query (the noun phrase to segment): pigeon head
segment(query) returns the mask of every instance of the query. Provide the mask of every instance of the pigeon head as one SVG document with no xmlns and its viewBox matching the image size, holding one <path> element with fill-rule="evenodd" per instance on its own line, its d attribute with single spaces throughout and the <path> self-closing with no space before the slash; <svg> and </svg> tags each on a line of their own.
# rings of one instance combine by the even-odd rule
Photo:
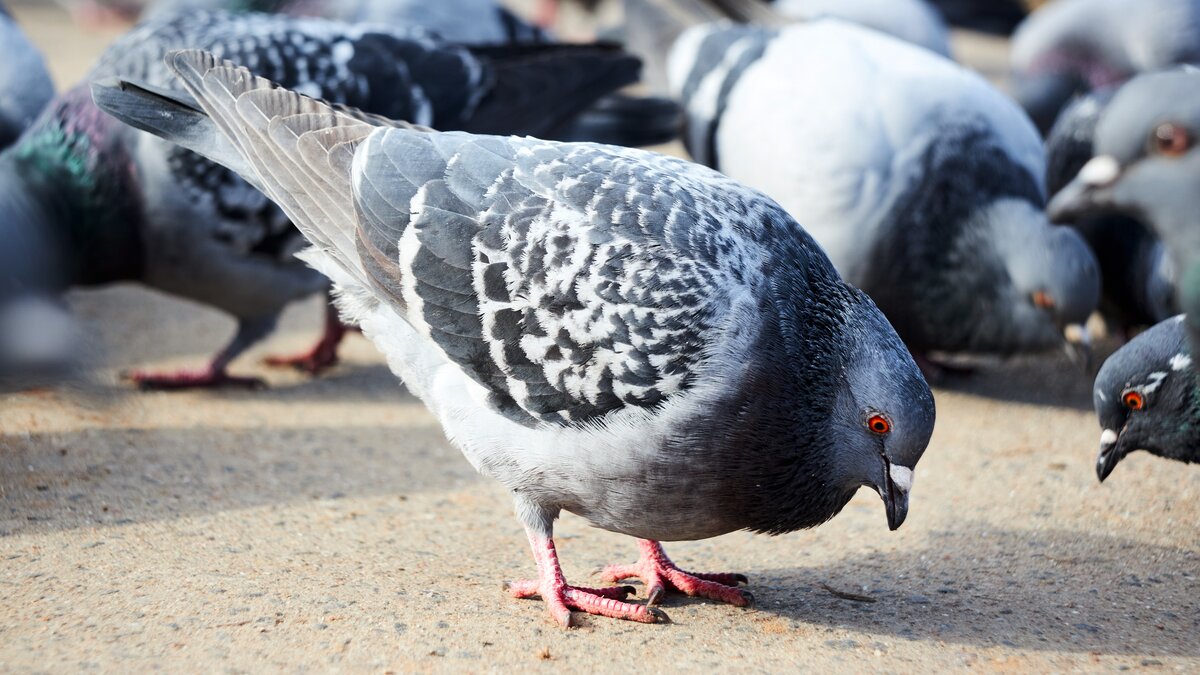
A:
<svg viewBox="0 0 1200 675">
<path fill-rule="evenodd" d="M 955 306 L 973 314 L 974 320 L 963 329 L 970 331 L 969 344 L 976 350 L 1003 354 L 1029 350 L 1042 350 L 1064 345 L 1079 352 L 1086 360 L 1087 334 L 1082 325 L 1098 305 L 1100 292 L 1099 269 L 1095 256 L 1079 234 L 1069 228 L 1051 225 L 1042 210 L 1029 200 L 1005 197 L 979 208 L 973 216 L 980 224 L 970 229 L 980 234 L 969 250 L 975 251 L 967 262 L 956 264 L 954 278 L 959 279 Z"/>
<path fill-rule="evenodd" d="M 858 301 L 851 306 L 846 337 L 853 345 L 846 368 L 844 382 L 831 418 L 837 430 L 836 452 L 831 477 L 855 488 L 865 485 L 877 491 L 884 500 L 889 528 L 895 531 L 905 520 L 916 465 L 930 441 L 935 419 L 935 407 L 931 390 L 910 354 L 883 315 L 866 295 L 859 293 Z"/>
<path fill-rule="evenodd" d="M 1200 171 L 1200 72 L 1179 70 L 1138 77 L 1122 87 L 1104 112 L 1096 129 L 1094 158 L 1081 169 L 1075 179 L 1054 197 L 1048 208 L 1055 221 L 1073 220 L 1088 214 L 1110 210 L 1124 211 L 1144 220 L 1156 230 L 1170 249 L 1179 269 L 1184 269 L 1200 250 L 1200 229 L 1194 228 L 1194 216 L 1200 206 L 1200 197 L 1195 190 Z"/>
<path fill-rule="evenodd" d="M 1162 457 L 1185 459 L 1200 440 L 1200 431 L 1195 424 L 1200 403 L 1197 396 L 1196 381 L 1185 329 L 1181 316 L 1160 323 L 1139 335 L 1110 357 L 1098 373 L 1094 389 L 1094 405 L 1102 430 L 1096 468 L 1099 480 L 1104 481 L 1123 458 L 1131 452 L 1141 449 Z"/>
</svg>

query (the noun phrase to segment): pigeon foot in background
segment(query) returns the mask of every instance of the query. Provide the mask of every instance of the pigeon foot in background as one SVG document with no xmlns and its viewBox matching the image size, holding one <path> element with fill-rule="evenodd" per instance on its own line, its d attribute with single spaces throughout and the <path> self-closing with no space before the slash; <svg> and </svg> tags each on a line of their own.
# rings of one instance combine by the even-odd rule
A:
<svg viewBox="0 0 1200 675">
<path fill-rule="evenodd" d="M 337 350 L 349 329 L 340 319 L 332 305 L 328 303 L 325 317 L 324 332 L 315 346 L 309 351 L 294 355 L 278 357 L 274 356 L 263 359 L 266 365 L 277 367 L 291 367 L 314 376 L 339 363 Z"/>
<path fill-rule="evenodd" d="M 742 607 L 753 604 L 753 594 L 736 587 L 748 581 L 745 575 L 733 573 L 692 573 L 683 571 L 672 562 L 659 542 L 648 540 L 639 540 L 640 558 L 637 563 L 630 565 L 612 565 L 602 570 L 601 577 L 606 582 L 617 582 L 632 578 L 640 579 L 646 587 L 649 605 L 657 605 L 668 591 L 675 591 L 691 597 L 702 597 Z"/>
<path fill-rule="evenodd" d="M 123 378 L 133 382 L 142 390 L 174 390 L 203 388 L 236 387 L 255 389 L 266 388 L 266 383 L 259 378 L 230 376 L 224 368 L 211 364 L 199 369 L 183 369 L 171 372 L 133 371 L 123 374 Z"/>
<path fill-rule="evenodd" d="M 544 600 L 553 618 L 563 627 L 571 627 L 571 609 L 590 614 L 645 623 L 669 622 L 667 615 L 656 608 L 624 602 L 625 597 L 635 592 L 631 586 L 616 586 L 600 588 L 573 587 L 566 583 L 552 538 L 536 536 L 531 534 L 529 538 L 538 568 L 539 579 L 505 583 L 506 590 L 515 598 L 528 598 L 539 596 Z"/>
</svg>

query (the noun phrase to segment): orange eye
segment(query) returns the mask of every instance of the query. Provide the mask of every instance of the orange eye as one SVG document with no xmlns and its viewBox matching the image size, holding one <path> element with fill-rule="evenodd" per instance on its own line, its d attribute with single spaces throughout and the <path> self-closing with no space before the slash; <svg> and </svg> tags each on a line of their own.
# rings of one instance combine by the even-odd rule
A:
<svg viewBox="0 0 1200 675">
<path fill-rule="evenodd" d="M 873 432 L 879 434 L 886 434 L 890 432 L 891 428 L 891 424 L 889 420 L 883 416 L 877 414 L 870 417 L 867 422 L 868 428 Z"/>
<path fill-rule="evenodd" d="M 1182 155 L 1190 149 L 1192 143 L 1188 132 L 1184 127 L 1168 122 L 1160 125 L 1156 128 L 1151 139 L 1151 144 L 1154 151 L 1162 155 L 1174 157 Z"/>
<path fill-rule="evenodd" d="M 1051 310 L 1055 308 L 1056 304 L 1053 298 L 1048 292 L 1038 290 L 1032 294 L 1032 303 L 1039 308 L 1047 310 Z"/>
<path fill-rule="evenodd" d="M 1122 400 L 1125 406 L 1129 409 L 1135 411 L 1143 409 L 1145 406 L 1145 401 L 1143 396 L 1140 392 L 1134 391 L 1128 391 L 1123 395 Z"/>
</svg>

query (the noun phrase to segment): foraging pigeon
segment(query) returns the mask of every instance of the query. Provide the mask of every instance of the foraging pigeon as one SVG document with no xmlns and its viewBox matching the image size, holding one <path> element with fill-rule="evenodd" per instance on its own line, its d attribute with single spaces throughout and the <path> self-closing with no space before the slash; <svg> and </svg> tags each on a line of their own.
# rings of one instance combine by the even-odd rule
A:
<svg viewBox="0 0 1200 675">
<path fill-rule="evenodd" d="M 170 100 L 129 83 L 100 83 L 95 89 L 97 104 L 125 121 L 189 146 L 234 169 L 274 198 L 314 245 L 304 257 L 335 280 L 344 315 L 361 325 L 411 391 L 423 400 L 475 467 L 511 489 L 537 561 L 540 579 L 509 586 L 516 597 L 542 596 L 557 622 L 568 626 L 572 609 L 648 623 L 661 617 L 647 607 L 623 602 L 628 588 L 585 589 L 566 585 L 552 539 L 552 522 L 565 509 L 602 528 L 642 539 L 640 563 L 606 569 L 608 580 L 641 577 L 654 604 L 668 588 L 744 606 L 751 596 L 735 587 L 740 575 L 692 575 L 679 570 L 664 554 L 659 540 L 701 539 L 740 529 L 777 533 L 818 525 L 836 514 L 862 485 L 880 491 L 893 530 L 904 521 L 913 471 L 931 436 L 935 408 L 928 386 L 894 331 L 866 295 L 843 283 L 813 240 L 774 202 L 705 167 L 667 156 L 608 146 L 409 130 L 338 112 L 201 52 L 189 51 L 167 57 L 195 100 Z"/>
<path fill-rule="evenodd" d="M 1177 64 L 1200 62 L 1200 0 L 1053 0 L 1029 16 L 1014 34 L 1011 54 L 1014 94 L 1041 130 L 1048 130 L 1062 109 L 1075 94 L 1099 88 L 1113 87 L 1140 73 L 1155 71 Z"/>
<path fill-rule="evenodd" d="M 1200 345 L 1200 228 L 1196 228 L 1196 216 L 1200 211 L 1200 196 L 1195 189 L 1200 176 L 1200 154 L 1195 145 L 1200 136 L 1200 72 L 1188 68 L 1140 76 L 1121 87 L 1102 115 L 1095 132 L 1095 157 L 1081 169 L 1075 179 L 1055 196 L 1049 208 L 1055 220 L 1068 220 L 1111 209 L 1131 213 L 1152 228 L 1165 244 L 1178 275 L 1176 291 L 1180 307 L 1185 313 L 1194 340 L 1193 349 Z"/>
<path fill-rule="evenodd" d="M 688 116 L 687 145 L 696 159 L 772 196 L 812 233 L 847 281 L 869 293 L 915 354 L 943 353 L 1010 354 L 1064 346 L 1064 331 L 1083 339 L 1087 332 L 1065 329 L 1085 321 L 1098 305 L 1098 264 L 1084 241 L 1072 229 L 1050 225 L 1043 210 L 1044 151 L 1039 136 L 1020 109 L 980 77 L 949 60 L 881 34 L 840 21 L 829 19 L 774 30 L 723 23 L 696 26 L 681 35 L 671 54 L 670 75 Z M 932 375 L 940 370 L 931 361 L 922 362 Z"/>
<path fill-rule="evenodd" d="M 86 285 L 136 279 L 156 288 L 222 309 L 239 320 L 236 337 L 204 368 L 168 374 L 135 373 L 131 376 L 145 387 L 174 387 L 228 384 L 255 385 L 257 380 L 229 377 L 227 363 L 271 331 L 287 302 L 327 289 L 327 281 L 292 256 L 304 240 L 277 208 L 233 173 L 184 149 L 119 124 L 96 109 L 86 86 L 65 93 L 0 161 L 0 211 L 16 211 L 24 227 L 57 233 L 70 273 L 66 285 Z M 610 47 L 579 45 L 465 48 L 410 33 L 274 15 L 195 12 L 146 22 L 109 48 L 90 77 L 121 75 L 162 87 L 178 86 L 160 59 L 171 48 L 204 47 L 226 54 L 305 92 L 396 118 L 447 129 L 538 135 L 549 133 L 600 97 L 637 79 L 638 60 Z M 324 336 L 311 353 L 273 361 L 316 371 L 332 363 L 343 328 L 331 313 Z"/>
<path fill-rule="evenodd" d="M 54 86 L 42 55 L 23 33 L 3 4 L 0 4 L 0 59 L 0 149 L 6 148 L 16 140 L 24 129 L 30 125 L 54 95 Z"/>
<path fill-rule="evenodd" d="M 1093 213 L 1070 224 L 1081 233 L 1097 257 L 1101 272 L 1102 289 L 1100 309 L 1104 316 L 1129 335 L 1137 328 L 1156 324 L 1176 314 L 1173 273 L 1165 247 L 1145 224 L 1127 213 Z M 1046 140 L 1048 193 L 1053 195 L 1067 185 L 1093 156 L 1095 125 L 1116 90 L 1098 90 L 1078 99 L 1064 110 Z"/>
<path fill-rule="evenodd" d="M 1103 482 L 1123 458 L 1133 451 L 1145 450 L 1155 455 L 1188 463 L 1200 463 L 1200 391 L 1184 324 L 1181 316 L 1160 323 L 1139 335 L 1111 356 L 1102 367 L 1095 381 L 1094 404 L 1102 429 L 1097 468 L 1098 479 Z"/>
</svg>

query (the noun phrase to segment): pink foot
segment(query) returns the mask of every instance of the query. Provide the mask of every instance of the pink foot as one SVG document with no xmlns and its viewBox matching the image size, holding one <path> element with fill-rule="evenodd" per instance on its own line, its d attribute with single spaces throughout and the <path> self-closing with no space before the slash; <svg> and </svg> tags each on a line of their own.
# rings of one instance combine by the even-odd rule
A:
<svg viewBox="0 0 1200 675">
<path fill-rule="evenodd" d="M 123 378 L 132 381 L 142 390 L 177 390 L 197 388 L 236 387 L 257 389 L 266 387 L 265 382 L 259 378 L 239 377 L 231 376 L 222 369 L 217 369 L 210 366 L 199 369 L 187 369 L 166 373 L 157 373 L 145 371 L 132 371 L 124 374 Z"/>
<path fill-rule="evenodd" d="M 533 18 L 534 24 L 543 29 L 553 29 L 557 23 L 559 14 L 559 0 L 539 0 Z"/>
<path fill-rule="evenodd" d="M 603 581 L 616 582 L 632 578 L 640 579 L 646 587 L 648 595 L 648 604 L 655 605 L 659 603 L 667 591 L 674 591 L 693 597 L 702 597 L 738 606 L 748 606 L 754 602 L 753 594 L 736 586 L 749 580 L 743 575 L 727 573 L 688 573 L 678 568 L 667 556 L 660 543 L 648 540 L 639 540 L 641 555 L 637 563 L 630 565 L 614 565 L 606 568 L 600 573 Z"/>
<path fill-rule="evenodd" d="M 633 587 L 619 586 L 600 588 L 575 587 L 567 585 L 559 564 L 555 547 L 552 539 L 529 536 L 539 571 L 539 579 L 505 583 L 505 588 L 514 598 L 527 598 L 541 596 L 555 621 L 565 628 L 571 626 L 571 609 L 590 614 L 645 623 L 669 622 L 667 615 L 656 608 L 623 602 L 626 596 L 634 592 Z"/>
<path fill-rule="evenodd" d="M 327 306 L 324 330 L 322 336 L 315 346 L 309 351 L 301 354 L 285 357 L 267 357 L 264 361 L 267 365 L 293 367 L 314 376 L 338 363 L 337 349 L 344 337 L 348 331 L 348 327 L 341 322 L 335 310 L 331 306 Z"/>
</svg>

